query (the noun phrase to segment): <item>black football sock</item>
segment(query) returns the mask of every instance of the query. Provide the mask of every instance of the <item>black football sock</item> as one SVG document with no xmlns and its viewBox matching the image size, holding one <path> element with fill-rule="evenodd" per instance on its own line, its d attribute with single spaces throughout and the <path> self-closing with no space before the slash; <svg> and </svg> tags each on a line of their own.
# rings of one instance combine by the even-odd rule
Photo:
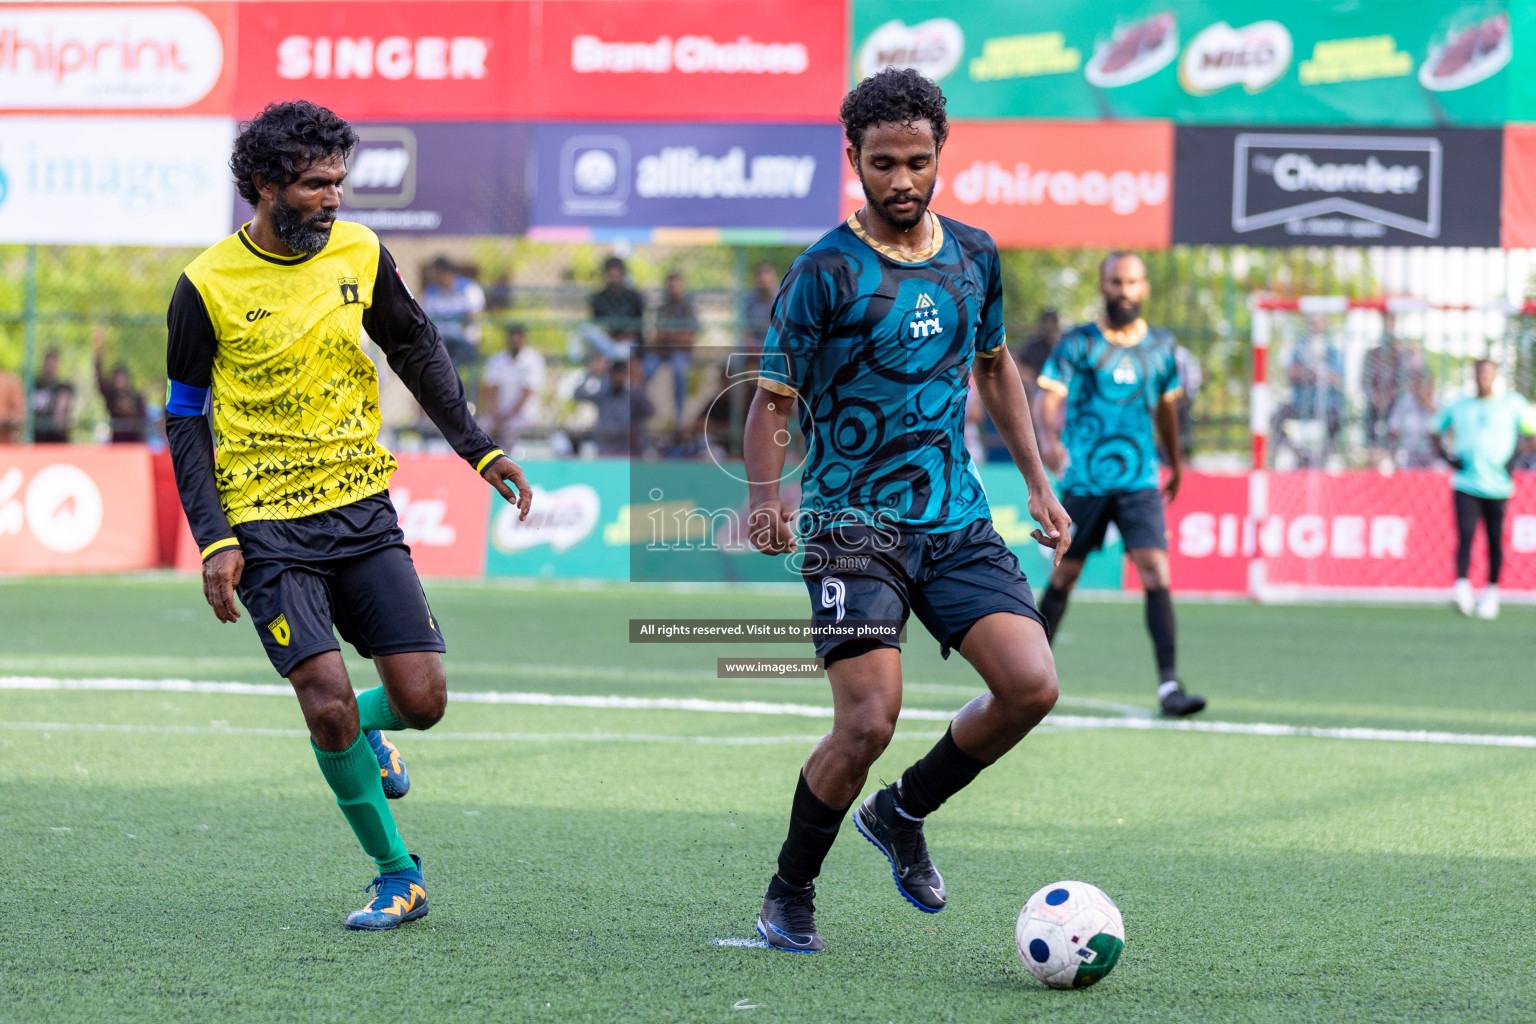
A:
<svg viewBox="0 0 1536 1024">
<path fill-rule="evenodd" d="M 1040 602 L 1039 608 L 1047 626 L 1049 640 L 1053 641 L 1060 621 L 1064 614 L 1069 599 L 1070 591 L 1056 588 L 1053 584 L 1048 586 Z"/>
<path fill-rule="evenodd" d="M 793 800 L 788 834 L 779 854 L 777 877 L 792 887 L 803 888 L 818 876 L 825 858 L 834 842 L 849 807 L 833 808 L 822 802 L 810 789 L 802 772 L 799 778 Z"/>
<path fill-rule="evenodd" d="M 1145 618 L 1148 631 L 1152 639 L 1160 681 L 1164 686 L 1176 680 L 1176 625 L 1170 591 L 1166 588 L 1145 590 Z M 1162 686 L 1159 691 L 1162 696 Z"/>
<path fill-rule="evenodd" d="M 896 807 L 905 817 L 921 820 L 942 805 L 944 801 L 971 783 L 989 763 L 975 759 L 960 749 L 953 739 L 951 730 L 947 729 L 945 734 L 928 753 L 906 770 L 896 785 Z"/>
</svg>

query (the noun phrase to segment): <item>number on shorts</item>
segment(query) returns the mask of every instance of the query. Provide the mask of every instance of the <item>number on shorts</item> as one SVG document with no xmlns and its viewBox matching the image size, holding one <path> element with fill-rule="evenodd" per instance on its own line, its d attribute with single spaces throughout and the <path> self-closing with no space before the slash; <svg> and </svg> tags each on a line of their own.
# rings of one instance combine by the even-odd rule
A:
<svg viewBox="0 0 1536 1024">
<path fill-rule="evenodd" d="M 821 587 L 821 602 L 823 609 L 836 609 L 835 621 L 843 621 L 845 611 L 845 600 L 846 588 L 844 582 L 834 577 L 829 577 L 823 580 Z"/>
</svg>

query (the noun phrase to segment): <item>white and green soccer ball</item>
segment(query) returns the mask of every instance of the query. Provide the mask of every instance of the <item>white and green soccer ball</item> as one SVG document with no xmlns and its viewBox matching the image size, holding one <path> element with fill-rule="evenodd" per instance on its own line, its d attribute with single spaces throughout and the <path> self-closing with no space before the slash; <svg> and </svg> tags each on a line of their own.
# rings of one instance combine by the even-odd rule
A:
<svg viewBox="0 0 1536 1024">
<path fill-rule="evenodd" d="M 1016 946 L 1024 965 L 1035 978 L 1051 988 L 1064 989 L 1091 986 L 1107 975 L 1119 959 L 1125 943 L 1124 921 L 1116 904 L 1096 886 L 1078 881 L 1063 881 L 1044 886 L 1028 900 L 1016 921 Z"/>
</svg>

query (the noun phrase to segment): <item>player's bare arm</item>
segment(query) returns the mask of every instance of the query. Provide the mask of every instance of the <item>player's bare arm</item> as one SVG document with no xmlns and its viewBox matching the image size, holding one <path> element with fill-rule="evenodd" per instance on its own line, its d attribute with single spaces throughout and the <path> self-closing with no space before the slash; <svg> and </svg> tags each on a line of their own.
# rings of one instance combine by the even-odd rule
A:
<svg viewBox="0 0 1536 1024">
<path fill-rule="evenodd" d="M 1155 412 L 1155 425 L 1159 441 L 1166 455 L 1169 474 L 1162 489 L 1165 502 L 1170 504 L 1176 500 L 1181 486 L 1182 462 L 1179 440 L 1176 400 L 1179 392 L 1175 391 L 1161 397 Z"/>
<path fill-rule="evenodd" d="M 795 510 L 780 498 L 779 482 L 784 468 L 789 416 L 795 402 L 795 397 L 782 395 L 760 387 L 755 390 L 744 428 L 744 460 L 749 482 L 749 538 L 754 547 L 765 554 L 777 555 L 796 551 L 798 542 L 790 525 Z"/>
<path fill-rule="evenodd" d="M 1016 364 L 1005 344 L 993 355 L 978 355 L 972 373 L 983 405 L 995 424 L 1028 487 L 1030 515 L 1041 525 L 1031 533 L 1039 544 L 1054 548 L 1053 564 L 1059 565 L 1070 544 L 1072 521 L 1056 498 L 1040 457 L 1026 394 Z"/>
<path fill-rule="evenodd" d="M 1040 412 L 1042 435 L 1042 461 L 1050 471 L 1059 475 L 1065 467 L 1066 454 L 1061 442 L 1061 436 L 1059 427 L 1064 397 L 1060 392 L 1042 385 Z"/>
</svg>

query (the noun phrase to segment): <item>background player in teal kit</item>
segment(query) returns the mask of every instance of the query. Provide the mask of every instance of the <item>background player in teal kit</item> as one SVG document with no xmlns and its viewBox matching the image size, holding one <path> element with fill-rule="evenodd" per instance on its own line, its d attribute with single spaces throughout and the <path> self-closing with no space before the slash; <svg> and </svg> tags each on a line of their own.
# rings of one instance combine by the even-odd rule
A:
<svg viewBox="0 0 1536 1024">
<path fill-rule="evenodd" d="M 1498 587 L 1503 559 L 1503 523 L 1507 502 L 1514 490 L 1509 468 L 1519 449 L 1521 433 L 1536 433 L 1530 405 L 1520 394 L 1494 395 L 1499 367 L 1492 359 L 1482 359 L 1475 364 L 1476 396 L 1467 396 L 1441 410 L 1431 438 L 1441 456 L 1457 470 L 1452 479 L 1454 508 L 1458 538 L 1453 595 L 1455 603 L 1464 616 L 1474 614 L 1474 594 L 1468 575 L 1473 541 L 1479 520 L 1483 521 L 1488 552 L 1488 585 L 1481 601 L 1476 603 L 1476 614 L 1483 619 L 1496 619 L 1499 609 Z M 1445 432 L 1451 433 L 1450 449 L 1446 447 Z"/>
<path fill-rule="evenodd" d="M 817 624 L 905 621 L 914 611 L 947 655 L 955 649 L 978 670 L 989 690 L 961 709 L 943 738 L 893 785 L 876 790 L 854 813 L 855 825 L 889 860 L 900 893 L 921 911 L 943 910 L 948 895 L 924 845 L 922 819 L 1015 744 L 1052 709 L 1057 693 L 1054 665 L 1042 620 L 1016 559 L 993 528 L 982 485 L 963 444 L 964 414 L 971 378 L 1028 484 L 1037 541 L 1065 545 L 1071 524 L 1054 496 L 1038 455 L 1023 386 L 1004 338 L 1000 266 L 995 246 L 986 234 L 928 211 L 947 130 L 942 92 L 915 71 L 887 69 L 855 87 L 841 108 L 851 162 L 863 184 L 867 205 L 795 260 L 776 302 L 745 436 L 753 544 L 766 553 L 798 557 Z M 900 652 L 895 639 L 847 640 L 818 638 L 833 693 L 834 727 L 807 759 L 793 799 L 789 828 L 756 927 L 778 949 L 812 953 L 824 948 L 813 919 L 813 881 L 871 767 L 891 738 L 902 700 Z M 799 512 L 779 496 L 791 410 L 809 442 Z"/>
<path fill-rule="evenodd" d="M 1072 544 L 1054 571 L 1040 607 L 1054 635 L 1088 554 L 1101 548 L 1110 522 L 1116 524 L 1145 589 L 1146 624 L 1153 642 L 1159 680 L 1158 697 L 1162 713 L 1177 717 L 1203 710 L 1204 698 L 1184 693 L 1177 676 L 1174 619 L 1163 504 L 1176 498 L 1182 478 L 1176 402 L 1181 390 L 1175 355 L 1176 342 L 1170 330 L 1149 327 L 1139 314 L 1149 291 L 1144 262 L 1132 253 L 1114 253 L 1100 264 L 1100 288 L 1105 310 L 1102 321 L 1077 326 L 1063 336 L 1037 379 L 1042 391 L 1042 420 L 1051 433 L 1066 402 L 1064 440 L 1050 436 L 1046 457 L 1059 471 L 1064 448 L 1067 459 L 1062 502 L 1076 525 Z M 1170 476 L 1159 494 L 1158 441 L 1168 461 Z"/>
</svg>

